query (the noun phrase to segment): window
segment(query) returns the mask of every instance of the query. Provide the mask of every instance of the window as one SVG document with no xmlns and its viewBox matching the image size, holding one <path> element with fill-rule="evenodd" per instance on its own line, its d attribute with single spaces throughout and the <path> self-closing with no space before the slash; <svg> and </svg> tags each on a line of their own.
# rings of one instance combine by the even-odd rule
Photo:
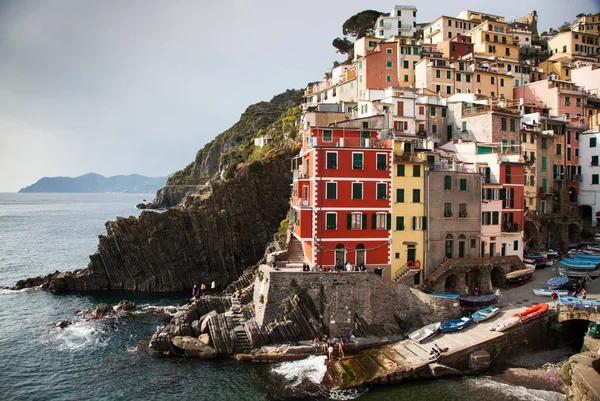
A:
<svg viewBox="0 0 600 401">
<path fill-rule="evenodd" d="M 362 170 L 363 168 L 363 153 L 353 153 L 353 169 Z"/>
<path fill-rule="evenodd" d="M 470 243 L 471 241 L 471 248 L 476 248 L 477 244 L 476 246 L 477 242 L 476 239 L 472 238 L 471 237 Z"/>
<path fill-rule="evenodd" d="M 542 156 L 542 161 L 541 170 L 543 171 L 547 171 L 547 158 L 546 156 Z"/>
<path fill-rule="evenodd" d="M 404 230 L 405 228 L 404 221 L 404 217 L 402 216 L 396 216 L 396 230 L 399 231 Z"/>
<path fill-rule="evenodd" d="M 471 81 L 471 75 L 467 74 L 465 74 L 467 84 L 468 83 L 472 82 Z"/>
<path fill-rule="evenodd" d="M 326 185 L 326 199 L 337 199 L 337 183 L 333 182 L 327 182 Z"/>
<path fill-rule="evenodd" d="M 547 138 L 543 138 L 545 137 L 541 138 L 541 148 L 543 149 L 547 149 Z"/>
<path fill-rule="evenodd" d="M 337 228 L 337 214 L 335 213 L 328 213 L 330 212 L 326 213 L 326 229 L 329 230 L 333 230 Z"/>
<path fill-rule="evenodd" d="M 503 87 L 504 87 L 504 80 L 502 77 L 500 80 L 500 86 Z"/>
<path fill-rule="evenodd" d="M 412 226 L 413 230 L 426 230 L 426 217 L 422 216 L 413 216 L 413 219 L 412 217 L 413 222 Z"/>
<path fill-rule="evenodd" d="M 598 138 L 594 137 L 591 137 L 589 141 L 589 147 L 596 147 L 596 139 Z"/>
<path fill-rule="evenodd" d="M 556 147 L 556 153 L 557 155 L 561 155 L 562 153 L 562 146 L 561 144 L 557 144 Z"/>
<path fill-rule="evenodd" d="M 462 124 L 462 131 L 467 131 L 467 121 L 463 121 Z"/>
<path fill-rule="evenodd" d="M 445 177 L 444 175 L 444 190 L 452 190 L 452 178 L 450 175 L 446 175 Z"/>
<path fill-rule="evenodd" d="M 599 162 L 599 156 L 592 156 L 592 158 L 591 165 L 594 166 L 598 166 Z"/>
<path fill-rule="evenodd" d="M 377 167 L 376 165 L 377 170 L 386 170 L 387 168 L 387 155 L 385 154 L 377 154 L 376 159 L 377 157 Z"/>
<path fill-rule="evenodd" d="M 493 86 L 495 83 L 495 77 L 491 76 L 493 77 L 490 77 L 491 83 Z"/>
<path fill-rule="evenodd" d="M 459 218 L 465 218 L 468 216 L 467 213 L 467 203 L 459 203 Z"/>
<path fill-rule="evenodd" d="M 332 137 L 332 130 L 323 130 L 322 135 L 322 141 L 325 142 L 332 142 L 333 138 Z"/>
<path fill-rule="evenodd" d="M 326 169 L 337 169 L 337 156 L 338 156 L 337 152 L 327 152 L 326 157 Z"/>
<path fill-rule="evenodd" d="M 434 124 L 432 126 L 432 133 L 436 134 L 437 132 L 437 126 L 438 125 Z"/>
<path fill-rule="evenodd" d="M 447 85 L 446 88 L 446 92 L 447 94 L 451 94 L 452 92 L 451 85 Z"/>
<path fill-rule="evenodd" d="M 404 189 L 402 188 L 398 188 L 396 191 L 396 202 L 399 203 L 404 203 Z"/>
<path fill-rule="evenodd" d="M 386 51 L 387 54 L 391 54 L 393 53 L 393 49 L 389 48 L 387 48 Z"/>
<path fill-rule="evenodd" d="M 386 61 L 386 67 L 387 69 L 391 69 L 393 66 L 393 62 L 391 60 L 387 60 L 389 61 Z"/>
<path fill-rule="evenodd" d="M 419 177 L 421 176 L 421 172 L 420 165 L 413 165 L 413 177 Z"/>
<path fill-rule="evenodd" d="M 494 211 L 493 213 L 492 211 L 492 225 L 499 225 L 499 213 L 498 211 Z"/>
<path fill-rule="evenodd" d="M 510 119 L 510 131 L 512 132 L 516 132 L 516 120 L 514 119 Z"/>
<path fill-rule="evenodd" d="M 397 167 L 397 176 L 400 177 L 405 176 L 405 165 L 403 164 L 398 164 Z"/>
<path fill-rule="evenodd" d="M 391 229 L 391 214 L 382 213 L 372 214 L 372 228 L 375 229 Z M 366 218 L 362 221 L 366 222 Z"/>
<path fill-rule="evenodd" d="M 450 258 L 452 258 L 453 254 L 453 237 L 451 234 L 447 234 L 445 238 L 445 257 Z"/>
<path fill-rule="evenodd" d="M 462 80 L 462 75 L 459 73 L 457 73 L 456 76 L 456 81 L 461 82 Z"/>
<path fill-rule="evenodd" d="M 570 98 L 571 97 L 567 96 L 565 98 L 565 104 L 566 106 L 570 106 L 571 103 Z"/>
<path fill-rule="evenodd" d="M 420 189 L 413 189 L 413 203 L 420 203 Z"/>
<path fill-rule="evenodd" d="M 439 85 L 436 85 L 436 93 L 440 93 L 441 91 L 441 85 L 437 84 Z"/>
<path fill-rule="evenodd" d="M 467 179 L 460 179 L 459 182 L 460 185 L 459 186 L 460 191 L 467 191 Z"/>
<path fill-rule="evenodd" d="M 387 74 L 389 75 L 386 75 L 386 82 L 390 83 L 391 81 L 391 75 Z"/>
<path fill-rule="evenodd" d="M 436 116 L 436 109 L 435 107 L 431 107 L 431 116 Z"/>
<path fill-rule="evenodd" d="M 519 249 L 519 241 L 517 240 L 516 239 L 513 243 L 513 250 L 518 251 Z"/>
<path fill-rule="evenodd" d="M 507 119 L 504 117 L 502 117 L 501 120 L 501 129 L 502 131 L 506 131 L 507 129 Z"/>
<path fill-rule="evenodd" d="M 593 174 L 592 177 L 592 184 L 594 185 L 598 185 L 600 181 L 599 182 L 599 177 L 600 175 L 598 174 Z"/>
<path fill-rule="evenodd" d="M 408 60 L 404 60 L 403 63 L 403 68 L 408 69 L 409 69 L 409 62 Z"/>
<path fill-rule="evenodd" d="M 436 70 L 436 78 L 441 78 L 441 72 L 440 70 Z"/>
<path fill-rule="evenodd" d="M 480 74 L 477 74 L 476 78 L 476 82 L 480 83 L 481 82 L 481 78 Z"/>
<path fill-rule="evenodd" d="M 376 189 L 377 195 L 376 193 L 376 198 L 379 200 L 383 200 L 387 199 L 387 184 L 385 183 L 377 183 Z"/>
<path fill-rule="evenodd" d="M 355 230 L 366 229 L 366 221 L 367 215 L 362 213 L 350 213 L 352 214 L 348 214 L 348 229 Z"/>
<path fill-rule="evenodd" d="M 356 182 L 352 183 L 352 199 L 356 199 L 358 200 L 362 199 L 363 190 L 363 186 L 362 183 L 359 183 Z"/>
<path fill-rule="evenodd" d="M 444 202 L 444 217 L 452 217 L 452 203 L 450 202 Z"/>
<path fill-rule="evenodd" d="M 442 108 L 442 117 L 443 117 L 445 118 L 447 114 L 447 110 L 446 108 Z"/>
<path fill-rule="evenodd" d="M 447 79 L 451 79 L 451 71 L 446 71 L 446 77 Z"/>
</svg>

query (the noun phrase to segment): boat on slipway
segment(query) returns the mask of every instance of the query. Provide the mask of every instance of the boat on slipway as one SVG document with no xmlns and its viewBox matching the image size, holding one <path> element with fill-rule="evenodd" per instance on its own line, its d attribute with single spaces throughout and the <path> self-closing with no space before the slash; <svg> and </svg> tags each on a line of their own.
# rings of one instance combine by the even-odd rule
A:
<svg viewBox="0 0 600 401">
<path fill-rule="evenodd" d="M 569 296 L 560 296 L 559 299 L 560 304 L 568 307 L 572 307 L 578 309 L 600 311 L 600 301 L 590 300 Z"/>
<path fill-rule="evenodd" d="M 479 323 L 479 322 L 491 319 L 493 317 L 499 313 L 500 309 L 501 308 L 490 306 L 487 307 L 479 310 L 473 313 L 471 317 L 472 317 L 475 323 Z"/>
<path fill-rule="evenodd" d="M 490 331 L 495 331 L 502 332 L 507 330 L 518 325 L 521 321 L 521 319 L 519 315 L 514 315 L 510 317 L 499 322 L 495 325 L 489 328 Z"/>
<path fill-rule="evenodd" d="M 512 286 L 519 285 L 530 279 L 535 271 L 535 267 L 531 268 L 528 268 L 514 271 L 509 273 L 505 275 L 505 280 L 508 285 Z"/>
<path fill-rule="evenodd" d="M 592 269 L 582 269 L 566 268 L 561 266 L 558 270 L 560 275 L 568 277 L 584 277 L 595 278 L 600 277 L 600 270 Z"/>
<path fill-rule="evenodd" d="M 497 301 L 498 297 L 497 293 L 488 294 L 477 296 L 471 296 L 463 297 L 459 298 L 459 303 L 463 306 L 479 307 L 488 305 L 493 303 Z"/>
<path fill-rule="evenodd" d="M 545 314 L 548 310 L 548 305 L 545 303 L 540 303 L 530 308 L 519 314 L 520 317 L 522 322 L 524 322 L 532 320 L 537 318 Z"/>
<path fill-rule="evenodd" d="M 560 261 L 560 266 L 564 268 L 573 269 L 580 269 L 592 270 L 597 269 L 599 262 L 594 260 L 590 260 L 575 258 L 566 258 Z"/>
<path fill-rule="evenodd" d="M 461 317 L 461 318 L 450 320 L 444 323 L 440 326 L 441 330 L 445 333 L 455 332 L 463 329 L 473 323 L 473 318 L 469 317 Z"/>
<path fill-rule="evenodd" d="M 568 290 L 552 289 L 533 289 L 534 294 L 538 296 L 551 296 L 553 292 L 557 294 L 559 296 L 567 296 L 569 292 Z M 567 276 L 562 276 L 565 277 Z"/>
<path fill-rule="evenodd" d="M 567 276 L 566 275 L 562 275 L 549 279 L 546 283 L 546 287 L 551 290 L 554 289 L 559 289 L 566 285 L 567 284 L 569 280 Z"/>
<path fill-rule="evenodd" d="M 447 293 L 449 294 L 443 293 L 437 293 L 429 295 L 437 297 L 442 297 L 454 299 L 458 299 L 460 296 L 459 294 Z"/>
<path fill-rule="evenodd" d="M 417 343 L 422 343 L 435 336 L 439 332 L 441 324 L 440 322 L 427 325 L 409 334 L 408 337 L 414 341 L 419 342 Z"/>
</svg>

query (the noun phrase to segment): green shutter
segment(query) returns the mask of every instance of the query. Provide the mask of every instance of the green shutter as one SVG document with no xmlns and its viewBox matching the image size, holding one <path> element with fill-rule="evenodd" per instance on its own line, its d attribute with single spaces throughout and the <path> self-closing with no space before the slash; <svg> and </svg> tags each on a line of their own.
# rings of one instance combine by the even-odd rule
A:
<svg viewBox="0 0 600 401">
<path fill-rule="evenodd" d="M 386 220 L 386 227 L 389 231 L 391 228 L 391 224 L 392 226 L 391 219 L 391 215 L 389 212 L 386 217 L 387 217 Z"/>
<path fill-rule="evenodd" d="M 445 176 L 444 177 L 444 190 L 451 190 L 452 188 L 452 177 L 448 175 L 447 175 Z"/>
<path fill-rule="evenodd" d="M 548 179 L 544 178 L 542 180 L 542 185 L 544 192 L 544 193 L 548 193 L 547 188 L 547 180 Z"/>
<path fill-rule="evenodd" d="M 542 156 L 542 164 L 541 169 L 542 171 L 546 171 L 547 169 L 547 158 L 546 156 Z"/>
<path fill-rule="evenodd" d="M 397 167 L 397 176 L 405 176 L 405 165 L 403 164 L 398 164 Z"/>
<path fill-rule="evenodd" d="M 336 183 L 327 183 L 326 186 L 326 199 L 336 199 Z"/>
<path fill-rule="evenodd" d="M 460 185 L 460 190 L 463 191 L 467 191 L 467 179 L 460 179 L 459 183 Z"/>
<path fill-rule="evenodd" d="M 499 223 L 499 213 L 498 211 L 494 211 L 493 213 L 492 211 L 492 224 L 494 225 L 498 225 Z"/>
<path fill-rule="evenodd" d="M 422 226 L 423 230 L 426 230 L 427 228 L 427 220 L 426 216 L 423 216 L 422 219 Z"/>
<path fill-rule="evenodd" d="M 419 177 L 421 176 L 421 172 L 420 165 L 413 165 L 413 177 Z"/>
<path fill-rule="evenodd" d="M 352 199 L 362 199 L 362 184 L 360 183 L 352 183 Z"/>
<path fill-rule="evenodd" d="M 347 215 L 347 229 L 350 230 L 352 229 L 352 215 L 353 214 L 349 213 Z"/>
<path fill-rule="evenodd" d="M 413 189 L 413 203 L 420 203 L 420 189 Z"/>
<path fill-rule="evenodd" d="M 377 227 L 377 214 L 373 213 L 375 214 L 372 214 L 372 229 L 376 229 Z"/>
<path fill-rule="evenodd" d="M 367 229 L 367 215 L 368 214 L 364 213 L 362 215 L 362 224 L 361 228 L 364 230 Z"/>
<path fill-rule="evenodd" d="M 396 199 L 397 203 L 404 203 L 404 189 L 399 188 L 398 190 L 397 188 L 397 195 Z"/>
<path fill-rule="evenodd" d="M 506 200 L 506 190 L 507 189 L 504 188 L 500 189 L 500 200 Z"/>
<path fill-rule="evenodd" d="M 416 222 L 417 217 L 415 216 L 413 216 L 412 219 L 413 223 L 412 224 L 412 229 L 415 230 L 416 230 L 417 225 Z"/>
<path fill-rule="evenodd" d="M 397 231 L 404 230 L 404 217 L 402 216 L 396 216 L 396 229 Z"/>
</svg>

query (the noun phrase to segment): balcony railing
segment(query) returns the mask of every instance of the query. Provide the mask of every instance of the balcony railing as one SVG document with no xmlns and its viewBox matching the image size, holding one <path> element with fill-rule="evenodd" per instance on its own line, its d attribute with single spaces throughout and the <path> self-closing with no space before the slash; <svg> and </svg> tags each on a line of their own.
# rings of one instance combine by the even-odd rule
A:
<svg viewBox="0 0 600 401">
<path fill-rule="evenodd" d="M 295 169 L 297 170 L 293 170 L 293 179 L 297 179 L 308 178 L 308 174 L 302 170 L 301 170 Z"/>
<path fill-rule="evenodd" d="M 411 25 L 407 25 L 403 24 L 398 26 L 399 30 L 403 31 L 406 30 L 412 30 L 413 28 L 413 26 Z"/>
<path fill-rule="evenodd" d="M 426 162 L 427 160 L 427 155 L 423 153 L 417 153 L 411 154 L 406 153 L 402 154 L 394 154 L 394 163 L 415 162 Z"/>
<path fill-rule="evenodd" d="M 296 206 L 302 207 L 306 207 L 310 206 L 310 203 L 308 198 L 299 198 L 296 203 Z"/>
<path fill-rule="evenodd" d="M 584 117 L 570 117 L 572 118 L 567 118 L 567 128 L 578 129 L 584 129 L 586 128 L 585 119 Z"/>
<path fill-rule="evenodd" d="M 519 227 L 517 223 L 506 223 L 502 225 L 502 232 L 519 232 Z"/>
<path fill-rule="evenodd" d="M 384 140 L 376 138 L 334 138 L 330 141 L 325 141 L 321 138 L 317 138 L 313 137 L 310 141 L 310 147 L 336 147 L 373 148 L 390 149 L 392 146 L 392 140 Z"/>
</svg>

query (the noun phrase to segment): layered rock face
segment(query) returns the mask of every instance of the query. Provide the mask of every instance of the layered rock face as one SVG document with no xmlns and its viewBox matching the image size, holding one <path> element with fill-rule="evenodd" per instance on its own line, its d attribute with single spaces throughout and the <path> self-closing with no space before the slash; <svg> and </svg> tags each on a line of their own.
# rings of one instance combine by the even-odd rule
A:
<svg viewBox="0 0 600 401">
<path fill-rule="evenodd" d="M 212 182 L 199 194 L 186 196 L 177 208 L 172 208 L 162 213 L 144 211 L 140 217 L 119 218 L 106 224 L 107 235 L 99 236 L 99 243 L 96 254 L 90 256 L 91 261 L 86 269 L 63 273 L 57 272 L 48 276 L 18 282 L 15 288 L 40 285 L 53 292 L 112 290 L 167 292 L 190 291 L 194 284 L 217 282 L 218 287 L 223 288 L 238 277 L 247 266 L 254 265 L 262 258 L 266 246 L 272 238 L 289 209 L 289 188 L 292 178 L 290 167 L 292 152 L 288 149 L 281 149 L 265 159 L 242 167 L 234 178 L 226 182 L 220 180 Z"/>
</svg>

